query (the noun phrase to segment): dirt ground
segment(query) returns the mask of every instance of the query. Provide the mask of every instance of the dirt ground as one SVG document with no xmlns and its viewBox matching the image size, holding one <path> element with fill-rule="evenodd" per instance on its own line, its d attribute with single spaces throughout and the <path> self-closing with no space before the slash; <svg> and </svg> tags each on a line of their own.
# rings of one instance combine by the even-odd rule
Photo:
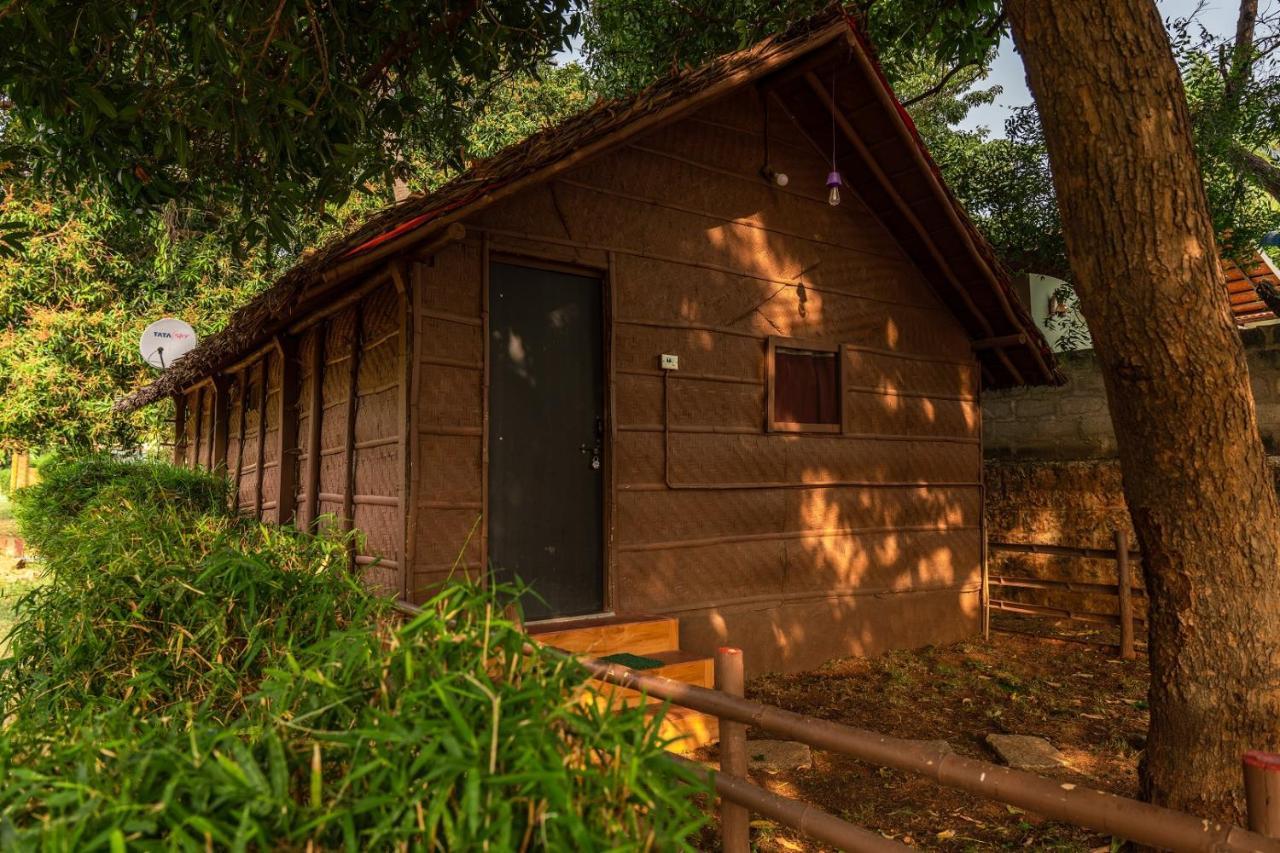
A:
<svg viewBox="0 0 1280 853">
<path fill-rule="evenodd" d="M 984 739 L 991 732 L 1043 736 L 1063 753 L 1071 766 L 1044 775 L 1122 795 L 1137 795 L 1137 767 L 1147 728 L 1147 666 L 1143 655 L 1131 663 L 1115 659 L 1109 651 L 1088 645 L 993 632 L 990 643 L 979 641 L 893 653 L 877 659 L 847 659 L 802 674 L 760 677 L 747 686 L 748 697 L 790 710 L 900 737 L 947 741 L 962 756 L 999 761 Z M 869 766 L 848 757 L 814 751 L 812 769 L 754 778 L 775 793 L 804 800 L 845 819 L 917 848 L 944 850 L 1029 849 L 1085 851 L 1111 847 L 1111 838 L 1046 820 L 1029 813 L 946 788 L 916 776 Z M 790 851 L 827 849 L 757 815 L 752 821 L 752 841 L 759 850 Z M 718 849 L 718 835 L 708 838 L 708 849 Z M 771 736 L 752 730 L 748 738 Z"/>
</svg>

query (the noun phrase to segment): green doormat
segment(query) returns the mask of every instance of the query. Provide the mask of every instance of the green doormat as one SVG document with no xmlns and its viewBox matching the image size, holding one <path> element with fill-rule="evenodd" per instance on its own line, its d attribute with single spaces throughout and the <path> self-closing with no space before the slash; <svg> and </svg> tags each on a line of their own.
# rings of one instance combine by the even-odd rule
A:
<svg viewBox="0 0 1280 853">
<path fill-rule="evenodd" d="M 623 652 L 599 658 L 604 662 L 618 664 L 636 670 L 644 670 L 658 668 L 664 665 L 663 661 Z"/>
</svg>

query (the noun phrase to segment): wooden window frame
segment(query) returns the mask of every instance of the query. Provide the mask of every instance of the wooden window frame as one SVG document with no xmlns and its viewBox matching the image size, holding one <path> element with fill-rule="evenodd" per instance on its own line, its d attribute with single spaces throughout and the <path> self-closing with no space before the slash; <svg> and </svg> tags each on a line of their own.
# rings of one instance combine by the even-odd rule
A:
<svg viewBox="0 0 1280 853">
<path fill-rule="evenodd" d="M 770 433 L 797 434 L 811 433 L 820 434 L 842 434 L 844 430 L 844 387 L 843 344 L 782 336 L 768 336 L 765 368 L 766 400 L 766 431 Z M 776 353 L 779 348 L 783 349 L 833 353 L 836 359 L 837 422 L 829 424 L 816 424 L 779 421 L 774 418 L 775 403 Z"/>
</svg>

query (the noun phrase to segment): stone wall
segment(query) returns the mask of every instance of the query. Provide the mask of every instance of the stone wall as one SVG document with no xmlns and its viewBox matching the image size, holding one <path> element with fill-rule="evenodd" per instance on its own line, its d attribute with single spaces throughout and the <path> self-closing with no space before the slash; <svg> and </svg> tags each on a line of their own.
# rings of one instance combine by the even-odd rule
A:
<svg viewBox="0 0 1280 853">
<path fill-rule="evenodd" d="M 1057 388 L 1039 387 L 984 393 L 983 409 L 986 534 L 989 543 L 1008 542 L 1113 549 L 1116 530 L 1127 529 L 1132 547 L 1138 548 L 1123 495 L 1115 441 L 1098 364 L 1092 350 L 1058 355 L 1067 383 Z M 1244 331 L 1243 335 L 1261 431 L 1274 471 L 1280 468 L 1280 325 Z M 1002 553 L 991 549 L 987 560 L 990 576 L 1000 575 L 1111 584 L 1116 582 L 1115 561 Z M 1115 613 L 1116 601 L 1111 597 L 1054 591 L 996 588 L 993 597 L 1074 610 Z M 1142 616 L 1145 599 L 1135 598 L 1136 613 Z M 1141 580 L 1141 561 L 1134 565 L 1135 580 Z"/>
<path fill-rule="evenodd" d="M 986 498 L 985 509 L 988 542 L 1029 543 L 1113 549 L 1116 530 L 1125 529 L 1133 546 L 1137 548 L 1122 490 L 1118 461 L 1098 459 L 1077 461 L 1028 461 L 988 460 L 985 467 Z M 1110 584 L 1116 583 L 1116 562 L 1108 560 L 1002 553 L 992 549 L 987 560 L 991 577 L 1005 575 Z M 1115 614 L 1117 604 L 1113 597 L 1055 591 L 996 588 L 993 597 L 1054 607 Z M 1142 616 L 1144 599 L 1135 599 L 1135 611 Z M 1141 564 L 1134 564 L 1134 580 L 1141 580 Z"/>
<path fill-rule="evenodd" d="M 1065 460 L 1113 459 L 1117 452 L 1101 375 L 1093 350 L 1057 355 L 1068 384 L 1060 387 L 1035 387 L 983 393 L 984 456 L 988 459 Z M 1280 326 L 1268 326 L 1242 332 L 1264 444 L 1270 454 L 1280 453 Z"/>
</svg>

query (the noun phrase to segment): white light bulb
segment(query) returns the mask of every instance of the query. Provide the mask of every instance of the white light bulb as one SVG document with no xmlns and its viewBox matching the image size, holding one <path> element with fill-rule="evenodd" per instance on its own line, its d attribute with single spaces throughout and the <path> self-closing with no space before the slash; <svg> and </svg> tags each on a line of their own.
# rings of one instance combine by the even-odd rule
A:
<svg viewBox="0 0 1280 853">
<path fill-rule="evenodd" d="M 827 201 L 830 206 L 837 206 L 842 202 L 838 185 L 832 185 L 829 189 Z"/>
<path fill-rule="evenodd" d="M 789 177 L 786 173 L 778 172 L 774 175 L 774 180 L 777 186 L 782 187 L 786 187 L 789 182 Z"/>
</svg>

